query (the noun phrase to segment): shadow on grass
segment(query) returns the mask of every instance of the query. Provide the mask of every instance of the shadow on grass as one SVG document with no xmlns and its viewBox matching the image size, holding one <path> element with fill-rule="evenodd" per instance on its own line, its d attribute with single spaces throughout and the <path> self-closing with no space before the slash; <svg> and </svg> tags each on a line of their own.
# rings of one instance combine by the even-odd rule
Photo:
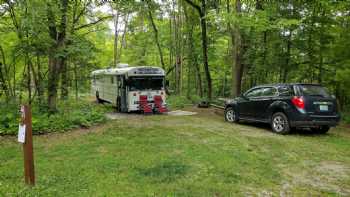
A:
<svg viewBox="0 0 350 197">
<path fill-rule="evenodd" d="M 314 131 L 308 128 L 293 128 L 289 134 L 287 135 L 293 135 L 310 136 L 320 136 L 320 137 L 329 135 L 327 132 L 326 134 Z M 244 121 L 240 121 L 239 124 L 243 125 L 250 126 L 265 130 L 267 132 L 272 132 L 272 130 L 270 124 L 266 123 L 254 122 Z"/>
<path fill-rule="evenodd" d="M 167 161 L 169 162 L 162 163 L 150 168 L 137 168 L 137 174 L 149 179 L 153 182 L 162 183 L 167 183 L 172 182 L 179 178 L 183 177 L 187 172 L 189 168 L 189 166 L 183 165 L 183 164 L 172 161 Z"/>
</svg>

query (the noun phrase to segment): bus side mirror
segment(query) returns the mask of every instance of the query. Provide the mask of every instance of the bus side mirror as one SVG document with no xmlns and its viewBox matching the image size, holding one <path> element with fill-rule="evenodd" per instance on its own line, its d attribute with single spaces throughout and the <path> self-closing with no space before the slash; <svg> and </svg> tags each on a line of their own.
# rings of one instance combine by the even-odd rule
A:
<svg viewBox="0 0 350 197">
<path fill-rule="evenodd" d="M 131 83 L 129 79 L 125 80 L 125 86 L 129 86 Z"/>
</svg>

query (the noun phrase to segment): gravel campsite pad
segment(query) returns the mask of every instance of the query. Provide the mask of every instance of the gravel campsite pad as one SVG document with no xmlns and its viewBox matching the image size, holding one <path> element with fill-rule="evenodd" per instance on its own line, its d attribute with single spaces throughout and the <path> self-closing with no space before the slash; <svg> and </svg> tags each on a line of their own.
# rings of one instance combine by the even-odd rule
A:
<svg viewBox="0 0 350 197">
<path fill-rule="evenodd" d="M 168 115 L 175 116 L 186 116 L 195 115 L 198 113 L 196 112 L 186 111 L 178 110 L 174 110 L 176 111 L 171 111 L 167 113 Z"/>
<path fill-rule="evenodd" d="M 115 120 L 119 119 L 136 118 L 142 116 L 143 116 L 143 114 L 131 113 L 121 113 L 113 112 L 111 113 L 106 113 L 106 115 L 105 115 L 108 119 Z M 175 111 L 171 111 L 167 113 L 163 114 L 165 115 L 176 116 L 188 116 L 195 115 L 198 113 L 196 112 L 188 111 L 176 110 Z"/>
<path fill-rule="evenodd" d="M 142 114 L 134 114 L 136 113 L 132 114 L 124 113 L 110 112 L 112 113 L 106 113 L 105 116 L 109 119 L 113 120 L 122 119 L 134 118 L 142 116 Z"/>
</svg>

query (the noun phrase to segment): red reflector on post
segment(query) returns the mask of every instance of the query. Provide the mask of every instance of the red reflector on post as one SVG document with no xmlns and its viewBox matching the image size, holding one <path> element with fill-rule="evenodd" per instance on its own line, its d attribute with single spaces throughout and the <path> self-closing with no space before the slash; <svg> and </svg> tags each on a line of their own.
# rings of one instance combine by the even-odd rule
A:
<svg viewBox="0 0 350 197">
<path fill-rule="evenodd" d="M 305 103 L 302 97 L 300 97 L 294 96 L 291 101 L 292 101 L 292 102 L 297 108 L 304 109 L 305 105 Z"/>
</svg>

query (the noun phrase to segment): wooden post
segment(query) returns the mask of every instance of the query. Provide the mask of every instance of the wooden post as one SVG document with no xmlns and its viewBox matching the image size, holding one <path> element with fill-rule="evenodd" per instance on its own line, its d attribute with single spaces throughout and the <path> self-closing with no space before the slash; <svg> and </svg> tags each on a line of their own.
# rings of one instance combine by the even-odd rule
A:
<svg viewBox="0 0 350 197">
<path fill-rule="evenodd" d="M 24 123 L 25 127 L 25 142 L 23 143 L 24 161 L 24 167 L 25 183 L 34 187 L 35 183 L 34 160 L 33 154 L 33 150 L 32 129 L 32 118 L 31 109 L 29 105 L 22 105 L 21 108 L 21 114 L 22 112 L 21 120 L 22 118 L 21 122 L 22 126 Z"/>
</svg>

